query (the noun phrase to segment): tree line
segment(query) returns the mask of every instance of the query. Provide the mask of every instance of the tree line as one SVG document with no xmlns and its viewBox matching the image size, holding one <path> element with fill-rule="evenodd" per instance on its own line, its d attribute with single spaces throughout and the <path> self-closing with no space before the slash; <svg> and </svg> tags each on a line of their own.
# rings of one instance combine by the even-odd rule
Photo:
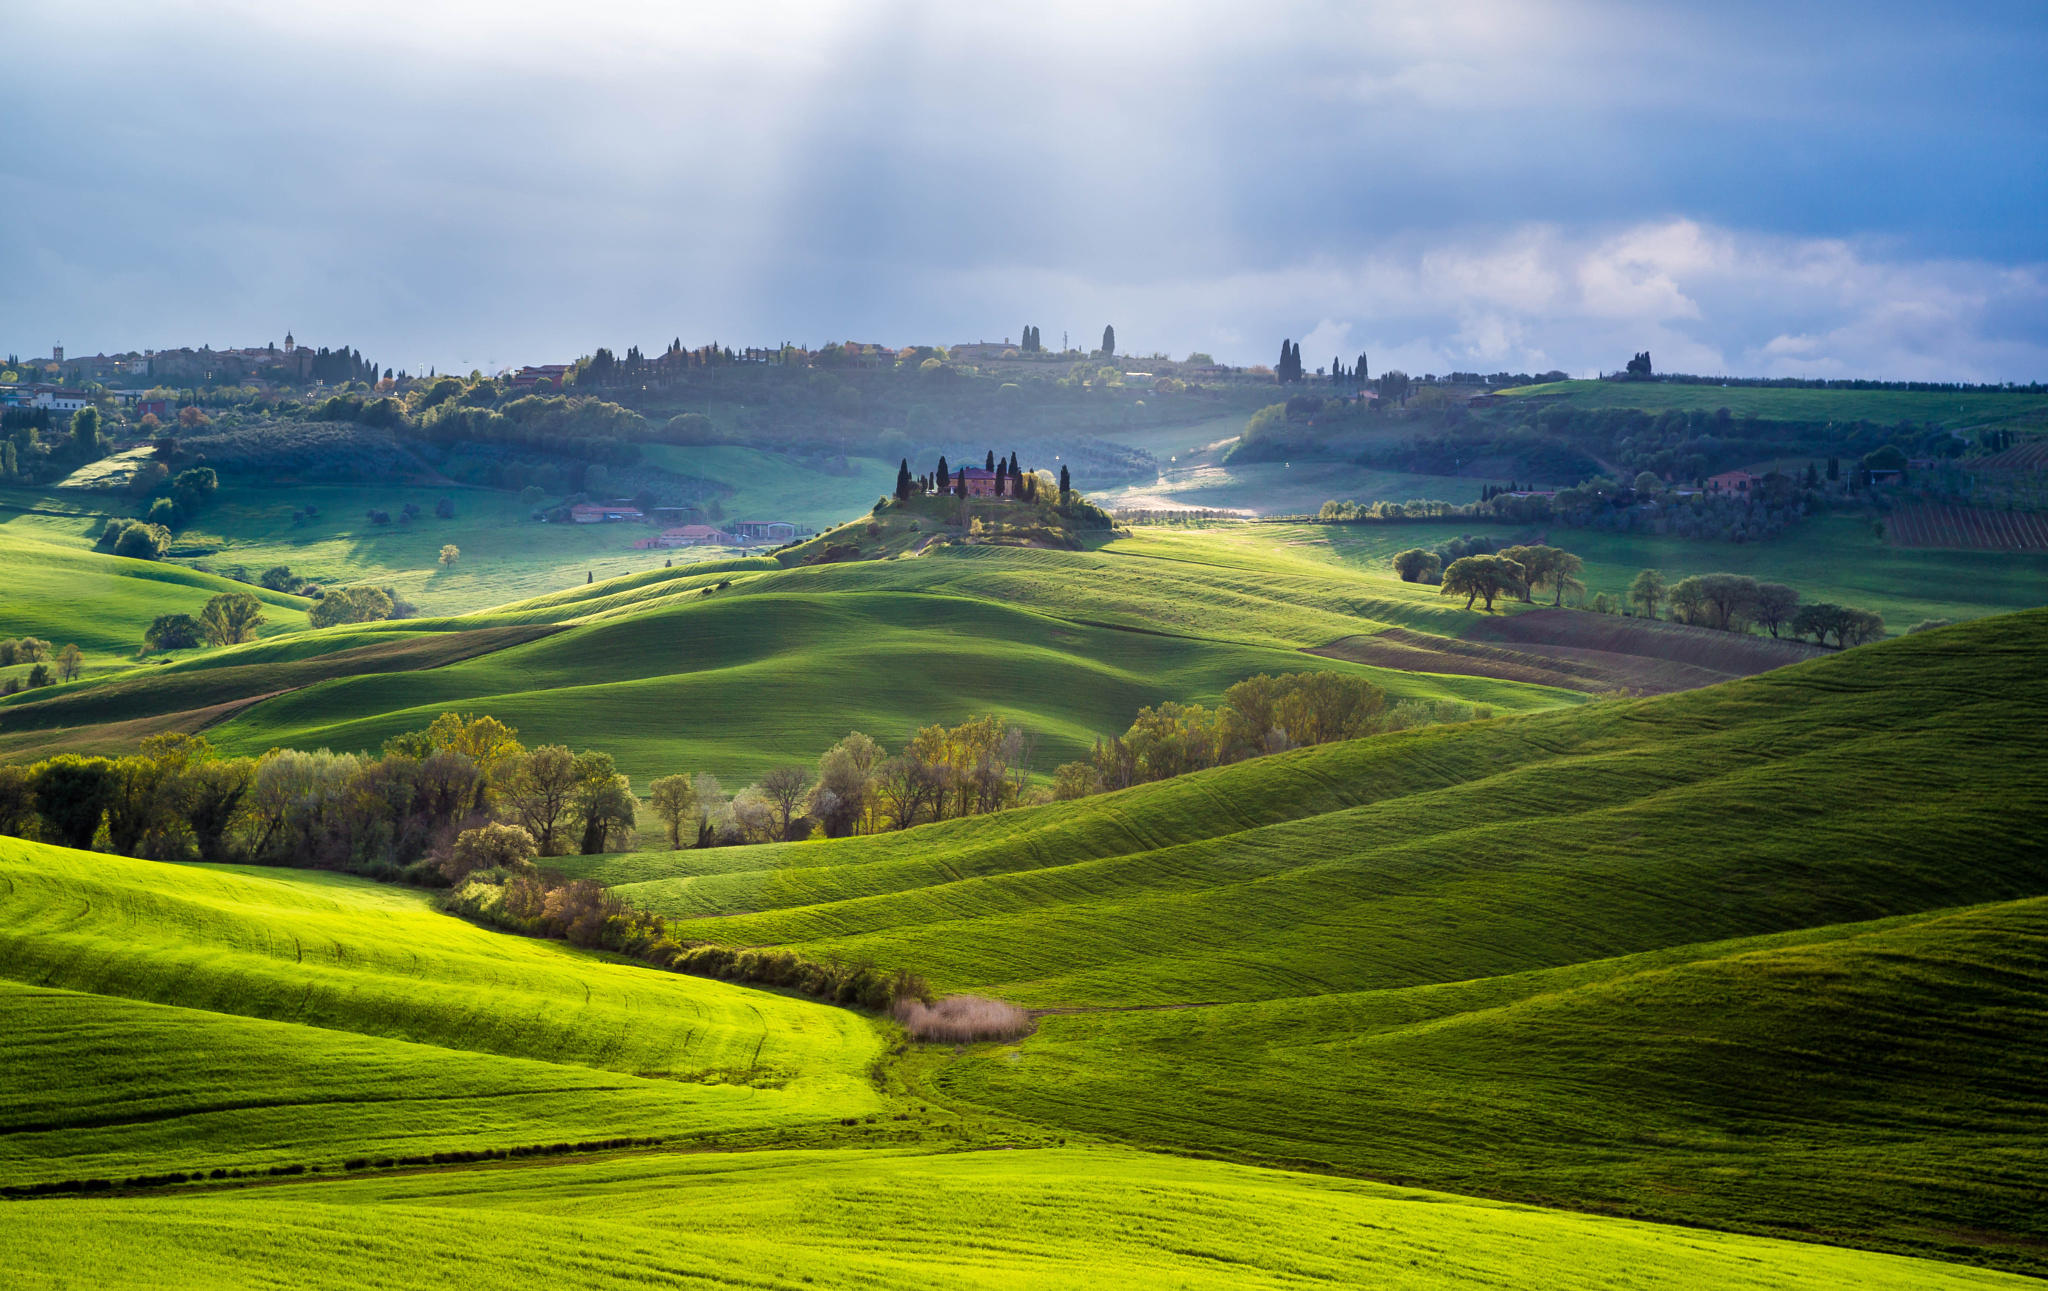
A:
<svg viewBox="0 0 2048 1291">
<path fill-rule="evenodd" d="M 1489 708 L 1420 700 L 1391 701 L 1385 690 L 1362 678 L 1329 671 L 1314 671 L 1277 676 L 1261 673 L 1230 686 L 1217 709 L 1171 701 L 1143 708 L 1123 735 L 1098 739 L 1087 760 L 1062 764 L 1054 772 L 1053 799 L 1067 801 L 1292 749 L 1430 724 L 1490 717 Z"/>
</svg>

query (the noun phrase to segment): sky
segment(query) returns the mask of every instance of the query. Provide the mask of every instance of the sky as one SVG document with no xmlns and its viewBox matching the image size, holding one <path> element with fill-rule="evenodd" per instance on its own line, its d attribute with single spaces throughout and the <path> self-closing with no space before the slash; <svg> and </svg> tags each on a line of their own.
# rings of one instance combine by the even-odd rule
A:
<svg viewBox="0 0 2048 1291">
<path fill-rule="evenodd" d="M 1014 341 L 1027 323 L 1091 348 L 1111 323 L 1123 353 L 1271 363 L 1291 336 L 1311 368 L 1365 352 L 1371 371 L 1612 371 L 1646 349 L 1660 372 L 1975 381 L 2048 379 L 2048 7 L 2037 3 L 1624 4 L 1567 0 L 1216 4 L 608 3 L 561 5 L 379 0 L 303 7 L 235 0 L 0 6 L 9 53 L 0 98 L 0 351 L 26 356 L 280 341 L 354 346 L 384 366 L 451 371 L 570 360 L 601 345 Z"/>
</svg>

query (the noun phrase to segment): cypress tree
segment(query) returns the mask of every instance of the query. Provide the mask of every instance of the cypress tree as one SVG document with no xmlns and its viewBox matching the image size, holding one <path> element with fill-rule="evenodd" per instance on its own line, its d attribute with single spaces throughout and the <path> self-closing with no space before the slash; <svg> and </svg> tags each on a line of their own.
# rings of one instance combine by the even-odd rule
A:
<svg viewBox="0 0 2048 1291">
<path fill-rule="evenodd" d="M 1005 496 L 1008 476 L 1008 469 L 1007 462 L 999 460 L 996 465 L 994 493 L 999 498 Z"/>
<path fill-rule="evenodd" d="M 1068 500 L 1071 490 L 1071 484 L 1069 470 L 1066 465 L 1062 464 L 1059 478 L 1060 502 L 1063 506 Z"/>
<path fill-rule="evenodd" d="M 952 472 L 943 453 L 938 462 L 936 473 L 937 480 L 944 482 L 950 482 Z"/>
<path fill-rule="evenodd" d="M 905 458 L 900 461 L 899 470 L 895 491 L 895 498 L 900 502 L 909 500 L 912 490 L 912 478 Z"/>
<path fill-rule="evenodd" d="M 1116 354 L 1116 340 L 1113 326 L 1106 325 L 1103 333 L 1102 350 L 1105 357 L 1113 359 Z"/>
<path fill-rule="evenodd" d="M 996 464 L 995 457 L 991 448 L 986 454 L 985 469 L 990 471 L 994 471 Z"/>
<path fill-rule="evenodd" d="M 1017 456 L 1014 449 L 1008 458 L 1009 474 L 1013 481 L 1021 475 Z"/>
</svg>

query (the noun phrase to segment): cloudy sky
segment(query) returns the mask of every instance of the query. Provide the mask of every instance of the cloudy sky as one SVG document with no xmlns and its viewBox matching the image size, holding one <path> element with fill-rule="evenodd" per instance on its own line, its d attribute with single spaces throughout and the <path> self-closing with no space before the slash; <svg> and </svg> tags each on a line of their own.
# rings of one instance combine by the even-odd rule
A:
<svg viewBox="0 0 2048 1291">
<path fill-rule="evenodd" d="M 1647 347 L 1662 370 L 1969 380 L 2048 380 L 2048 10 L 2038 3 L 1614 4 L 1559 0 L 1124 5 L 519 3 L 68 2 L 8 8 L 0 112 L 11 145 L 0 182 L 0 349 L 22 355 L 280 340 L 355 345 L 382 364 L 448 370 L 566 360 L 600 345 L 868 340 L 898 344 L 1015 338 L 1025 322 L 1093 344 L 1108 321 L 1126 351 L 1271 362 L 1284 335 L 1302 339 L 1310 367 L 1366 350 L 1374 370 L 1610 370 Z"/>
</svg>

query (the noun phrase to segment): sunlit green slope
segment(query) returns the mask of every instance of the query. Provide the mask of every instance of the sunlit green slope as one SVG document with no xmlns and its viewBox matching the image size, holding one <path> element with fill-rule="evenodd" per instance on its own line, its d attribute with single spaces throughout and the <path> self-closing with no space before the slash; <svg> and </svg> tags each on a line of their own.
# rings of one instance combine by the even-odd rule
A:
<svg viewBox="0 0 2048 1291">
<path fill-rule="evenodd" d="M 912 966 L 950 989 L 981 990 L 1050 1009 L 1035 1037 L 954 1063 L 938 1079 L 953 1094 L 1050 1124 L 1150 1143 L 1331 1168 L 1511 1197 L 1920 1251 L 1972 1252 L 2031 1269 L 2048 1234 L 2031 1199 L 2048 1112 L 2048 862 L 2026 824 L 2048 818 L 2048 782 L 2025 771 L 2048 726 L 2048 610 L 1912 636 L 1707 690 L 1314 748 L 1072 804 L 846 842 L 573 862 L 647 905 L 691 916 L 690 934 Z"/>
<path fill-rule="evenodd" d="M 564 1283 L 591 1287 L 1280 1288 L 1367 1286 L 1423 1291 L 1490 1286 L 1574 1288 L 1933 1291 L 2032 1285 L 2011 1275 L 1880 1254 L 1492 1204 L 1435 1193 L 1117 1151 L 1072 1149 L 941 1154 L 865 1151 L 675 1155 L 243 1188 L 191 1196 L 12 1203 L 17 1222 L 0 1229 L 0 1261 L 23 1287 L 280 1285 L 347 1288 L 526 1287 Z"/>
<path fill-rule="evenodd" d="M 2048 818 L 2048 781 L 2015 773 L 2013 750 L 2040 747 L 2048 684 L 2036 662 L 2048 640 L 2048 611 L 1932 632 L 1703 691 L 1415 732 L 1304 750 L 1079 802 L 841 842 L 576 863 L 652 909 L 724 916 L 695 925 L 700 936 L 737 943 L 785 943 L 919 969 L 948 987 L 982 989 L 1041 1005 L 1140 1005 L 1254 999 L 1462 980 L 1674 945 L 2048 892 L 2048 863 L 2017 821 Z"/>
<path fill-rule="evenodd" d="M 429 909 L 423 894 L 320 873 L 162 865 L 0 838 L 0 1064 L 11 1077 L 0 1085 L 0 1180 L 10 1184 L 259 1163 L 333 1163 L 350 1156 L 821 1123 L 879 1107 L 866 1071 L 883 1050 L 878 1031 L 862 1016 L 803 1000 L 603 961 L 556 944 L 494 934 Z"/>
</svg>

